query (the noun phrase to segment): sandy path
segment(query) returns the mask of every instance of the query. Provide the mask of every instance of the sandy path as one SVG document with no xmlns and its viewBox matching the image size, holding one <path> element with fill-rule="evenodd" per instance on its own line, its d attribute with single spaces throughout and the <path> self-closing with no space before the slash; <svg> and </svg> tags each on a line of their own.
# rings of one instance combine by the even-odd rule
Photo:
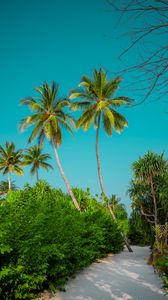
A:
<svg viewBox="0 0 168 300">
<path fill-rule="evenodd" d="M 82 271 L 73 279 L 70 279 L 66 287 L 66 292 L 60 292 L 54 297 L 50 299 L 54 300 L 108 300 L 112 299 L 117 300 L 157 300 L 168 299 L 161 289 L 161 279 L 154 272 L 152 267 L 146 264 L 146 261 L 149 254 L 149 251 L 147 247 L 133 247 L 134 253 L 130 253 L 126 251 L 113 256 L 109 256 L 98 263 L 94 263 L 89 267 Z"/>
</svg>

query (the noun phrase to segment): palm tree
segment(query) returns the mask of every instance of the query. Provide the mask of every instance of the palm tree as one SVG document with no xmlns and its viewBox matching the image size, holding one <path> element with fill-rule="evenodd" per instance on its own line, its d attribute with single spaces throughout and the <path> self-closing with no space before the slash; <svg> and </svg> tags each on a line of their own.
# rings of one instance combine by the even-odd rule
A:
<svg viewBox="0 0 168 300">
<path fill-rule="evenodd" d="M 109 204 L 113 212 L 115 213 L 117 209 L 121 209 L 123 210 L 125 209 L 124 204 L 120 203 L 120 198 L 118 197 L 114 194 L 112 194 L 108 201 Z"/>
<path fill-rule="evenodd" d="M 23 157 L 22 150 L 15 150 L 15 146 L 14 143 L 9 143 L 7 142 L 6 141 L 4 149 L 1 145 L 0 148 L 0 172 L 4 173 L 3 174 L 3 175 L 8 174 L 8 187 L 10 190 L 11 186 L 11 173 L 15 173 L 18 175 L 23 175 L 24 172 L 21 166 L 23 166 Z"/>
<path fill-rule="evenodd" d="M 42 149 L 40 145 L 35 145 L 30 148 L 25 150 L 26 154 L 24 156 L 24 164 L 27 165 L 31 165 L 31 167 L 30 171 L 31 175 L 37 174 L 36 175 L 37 182 L 39 180 L 39 176 L 38 172 L 39 168 L 44 168 L 42 169 L 48 170 L 49 168 L 53 168 L 50 164 L 45 161 L 49 159 L 52 157 L 48 154 L 44 154 L 42 153 Z"/>
<path fill-rule="evenodd" d="M 70 196 L 76 208 L 80 210 L 79 205 L 74 195 L 68 180 L 67 179 L 61 165 L 59 158 L 57 149 L 62 142 L 62 134 L 61 127 L 63 127 L 73 134 L 72 128 L 75 124 L 73 118 L 69 116 L 67 112 L 64 111 L 64 108 L 69 107 L 70 103 L 69 99 L 57 99 L 58 93 L 58 85 L 53 82 L 51 87 L 46 81 L 39 87 L 34 89 L 39 93 L 39 97 L 36 99 L 31 97 L 27 97 L 21 101 L 21 104 L 26 105 L 30 108 L 33 113 L 29 116 L 25 118 L 21 121 L 20 130 L 22 131 L 26 128 L 30 126 L 34 125 L 34 128 L 29 138 L 28 142 L 31 143 L 37 136 L 38 140 L 38 144 L 42 144 L 46 138 L 51 142 L 54 152 L 57 164 Z"/>
<path fill-rule="evenodd" d="M 102 193 L 104 199 L 106 199 L 108 207 L 113 219 L 116 221 L 116 217 L 107 200 L 108 198 L 105 192 L 101 171 L 98 147 L 100 126 L 102 121 L 104 130 L 108 136 L 112 136 L 113 129 L 119 133 L 129 124 L 123 115 L 116 111 L 116 108 L 126 104 L 129 104 L 131 100 L 127 97 L 123 96 L 113 98 L 114 94 L 119 86 L 121 79 L 120 77 L 114 78 L 116 79 L 107 80 L 107 74 L 101 69 L 98 71 L 94 69 L 93 80 L 86 76 L 83 76 L 80 83 L 79 88 L 71 91 L 70 95 L 70 99 L 79 98 L 83 101 L 76 101 L 72 106 L 74 110 L 81 109 L 83 110 L 82 116 L 78 119 L 77 124 L 77 128 L 82 127 L 85 131 L 89 129 L 93 123 L 96 130 L 96 154 L 98 173 L 99 180 Z"/>
</svg>

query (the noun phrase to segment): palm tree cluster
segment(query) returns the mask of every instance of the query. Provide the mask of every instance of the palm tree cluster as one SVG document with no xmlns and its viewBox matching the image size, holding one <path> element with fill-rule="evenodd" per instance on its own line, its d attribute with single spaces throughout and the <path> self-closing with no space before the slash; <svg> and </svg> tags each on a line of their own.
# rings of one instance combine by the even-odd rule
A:
<svg viewBox="0 0 168 300">
<path fill-rule="evenodd" d="M 7 142 L 6 142 L 4 147 L 0 146 L 0 172 L 4 173 L 3 174 L 3 175 L 8 174 L 8 183 L 5 181 L 1 181 L 0 184 L 0 195 L 2 195 L 11 189 L 15 189 L 15 184 L 11 182 L 11 173 L 16 173 L 16 175 L 23 175 L 24 173 L 23 166 L 31 166 L 30 172 L 32 175 L 36 174 L 37 181 L 39 180 L 38 171 L 40 167 L 47 170 L 53 167 L 45 161 L 51 158 L 49 154 L 43 154 L 40 146 L 32 146 L 31 148 L 23 150 L 20 149 L 18 150 L 15 149 L 15 145 L 12 141 L 11 143 Z"/>
<path fill-rule="evenodd" d="M 115 97 L 114 95 L 118 88 L 121 81 L 120 77 L 108 80 L 106 72 L 101 69 L 99 71 L 95 70 L 91 79 L 87 76 L 83 76 L 79 85 L 79 88 L 71 91 L 69 97 L 62 99 L 58 98 L 58 85 L 53 82 L 51 86 L 45 81 L 40 87 L 36 87 L 35 90 L 38 94 L 38 98 L 31 97 L 27 97 L 21 100 L 21 104 L 26 106 L 31 110 L 31 114 L 22 120 L 20 126 L 20 130 L 24 131 L 27 127 L 34 126 L 28 141 L 30 143 L 36 139 L 38 144 L 38 149 L 34 147 L 26 151 L 24 164 L 28 164 L 31 165 L 31 173 L 36 175 L 38 180 L 38 168 L 42 167 L 46 169 L 52 167 L 44 161 L 50 157 L 46 154 L 40 157 L 39 156 L 39 152 L 46 138 L 51 143 L 59 170 L 67 188 L 69 194 L 76 208 L 80 211 L 80 207 L 78 202 L 76 199 L 70 184 L 65 174 L 60 161 L 58 153 L 58 148 L 62 142 L 62 128 L 66 129 L 73 135 L 73 129 L 81 127 L 85 130 L 88 130 L 93 123 L 96 130 L 96 154 L 99 180 L 102 193 L 102 196 L 106 202 L 113 219 L 116 221 L 115 215 L 108 201 L 104 186 L 102 177 L 98 147 L 100 129 L 102 124 L 104 130 L 108 136 L 112 135 L 113 130 L 119 133 L 128 125 L 128 123 L 124 116 L 117 111 L 118 108 L 124 105 L 130 105 L 131 101 L 132 100 L 125 96 Z M 76 110 L 82 110 L 82 115 L 76 122 L 72 116 L 72 112 Z M 73 99 L 78 99 L 74 102 L 70 101 Z"/>
</svg>

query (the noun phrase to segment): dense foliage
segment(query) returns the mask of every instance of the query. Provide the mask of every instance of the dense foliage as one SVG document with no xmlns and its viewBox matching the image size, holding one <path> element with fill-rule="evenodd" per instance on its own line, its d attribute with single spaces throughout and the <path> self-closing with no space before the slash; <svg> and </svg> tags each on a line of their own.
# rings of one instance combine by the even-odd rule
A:
<svg viewBox="0 0 168 300">
<path fill-rule="evenodd" d="M 131 182 L 129 190 L 129 194 L 132 200 L 132 204 L 133 212 L 142 219 L 143 223 L 145 223 L 153 229 L 153 236 L 156 244 L 158 239 L 156 228 L 158 224 L 163 225 L 167 222 L 168 214 L 167 215 L 168 207 L 168 200 L 167 202 L 168 194 L 168 163 L 162 154 L 159 155 L 153 152 L 149 152 L 143 156 L 133 163 L 133 179 Z"/>
<path fill-rule="evenodd" d="M 131 245 L 141 245 L 139 246 L 152 245 L 153 243 L 153 234 L 151 226 L 135 211 L 132 211 L 129 221 L 129 231 L 128 235 Z"/>
<path fill-rule="evenodd" d="M 130 185 L 129 191 L 132 201 L 132 205 L 133 211 L 130 220 L 130 231 L 129 236 L 132 242 L 136 244 L 151 244 L 152 250 L 150 261 L 163 277 L 164 281 L 164 285 L 168 290 L 168 218 L 168 162 L 163 154 L 158 154 L 151 152 L 149 152 L 133 163 L 133 178 Z"/>
<path fill-rule="evenodd" d="M 0 274 L 0 294 L 2 300 L 27 299 L 32 299 L 36 293 L 44 288 L 49 288 L 53 290 L 57 287 L 61 286 L 68 278 L 78 270 L 88 265 L 96 259 L 105 255 L 109 252 L 117 252 L 123 250 L 123 244 L 121 236 L 116 224 L 112 220 L 107 210 L 104 206 L 92 199 L 91 201 L 94 206 L 81 213 L 72 206 L 69 195 L 65 195 L 61 190 L 57 190 L 52 188 L 43 182 L 39 182 L 33 187 L 27 186 L 22 190 L 9 192 L 5 200 L 0 204 L 0 263 L 1 267 Z"/>
</svg>

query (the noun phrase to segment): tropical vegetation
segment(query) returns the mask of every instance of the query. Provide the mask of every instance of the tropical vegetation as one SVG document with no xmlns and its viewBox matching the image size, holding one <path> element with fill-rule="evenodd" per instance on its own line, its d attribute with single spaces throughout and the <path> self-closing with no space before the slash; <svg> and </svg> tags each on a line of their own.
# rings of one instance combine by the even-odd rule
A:
<svg viewBox="0 0 168 300">
<path fill-rule="evenodd" d="M 113 131 L 120 133 L 128 123 L 126 119 L 117 109 L 123 106 L 130 105 L 131 99 L 124 96 L 114 96 L 121 82 L 121 78 L 107 79 L 107 75 L 101 68 L 99 71 L 94 70 L 93 79 L 83 75 L 79 88 L 71 91 L 69 98 L 59 98 L 59 89 L 56 83 L 49 85 L 46 81 L 39 87 L 35 87 L 38 97 L 27 97 L 21 100 L 21 104 L 27 106 L 30 110 L 30 115 L 21 120 L 20 129 L 22 131 L 29 127 L 33 128 L 27 143 L 35 142 L 35 144 L 26 149 L 18 149 L 12 141 L 0 146 L 0 172 L 9 179 L 0 181 L 0 294 L 1 300 L 33 299 L 38 292 L 47 289 L 53 291 L 60 287 L 77 271 L 99 258 L 104 256 L 111 252 L 115 253 L 124 249 L 124 241 L 128 249 L 132 251 L 130 244 L 150 245 L 152 250 L 150 261 L 163 277 L 164 281 L 164 287 L 168 289 L 168 177 L 168 162 L 163 153 L 159 154 L 149 152 L 135 161 L 132 166 L 133 176 L 128 191 L 132 204 L 132 211 L 129 219 L 124 205 L 118 196 L 113 194 L 107 196 L 103 182 L 99 154 L 99 134 L 102 127 L 109 137 Z M 63 138 L 63 128 L 73 134 L 73 129 L 82 127 L 86 131 L 93 124 L 96 131 L 96 140 L 95 144 L 98 174 L 102 194 L 93 196 L 88 188 L 84 190 L 78 187 L 72 188 L 63 170 L 59 157 L 59 151 Z M 54 167 L 48 162 L 51 157 L 48 153 L 43 153 L 43 146 L 46 138 L 52 146 L 58 168 L 66 186 L 68 194 L 63 193 L 62 190 L 51 187 L 48 183 L 39 180 L 39 172 L 41 168 L 48 171 Z M 19 190 L 11 179 L 11 174 L 23 175 L 25 166 L 30 166 L 30 174 L 36 176 L 36 183 L 33 187 L 27 184 Z M 75 110 L 82 112 L 77 121 L 71 116 Z"/>
<path fill-rule="evenodd" d="M 73 207 L 70 196 L 59 190 L 54 189 L 44 182 L 38 182 L 34 187 L 26 186 L 22 189 L 17 191 L 10 191 L 7 196 L 5 201 L 0 207 L 0 224 L 1 228 L 0 243 L 0 263 L 1 267 L 0 274 L 0 294 L 2 300 L 27 299 L 33 299 L 38 291 L 48 288 L 53 291 L 64 284 L 66 280 L 78 270 L 88 265 L 92 262 L 110 252 L 115 253 L 123 249 L 123 242 L 119 229 L 110 216 L 104 205 L 91 196 L 92 205 L 85 208 L 85 213 L 81 213 Z M 83 191 L 84 196 L 89 192 Z M 88 203 L 90 195 L 87 195 Z"/>
<path fill-rule="evenodd" d="M 168 203 L 168 160 L 165 158 L 163 153 L 159 154 L 153 152 L 149 152 L 132 164 L 133 176 L 128 192 L 132 200 L 132 209 L 133 209 L 130 221 L 130 236 L 133 242 L 143 243 L 147 244 L 151 244 L 152 250 L 150 261 L 159 271 L 163 276 L 165 283 L 165 288 L 168 288 L 168 265 L 167 261 L 168 255 Z"/>
</svg>

